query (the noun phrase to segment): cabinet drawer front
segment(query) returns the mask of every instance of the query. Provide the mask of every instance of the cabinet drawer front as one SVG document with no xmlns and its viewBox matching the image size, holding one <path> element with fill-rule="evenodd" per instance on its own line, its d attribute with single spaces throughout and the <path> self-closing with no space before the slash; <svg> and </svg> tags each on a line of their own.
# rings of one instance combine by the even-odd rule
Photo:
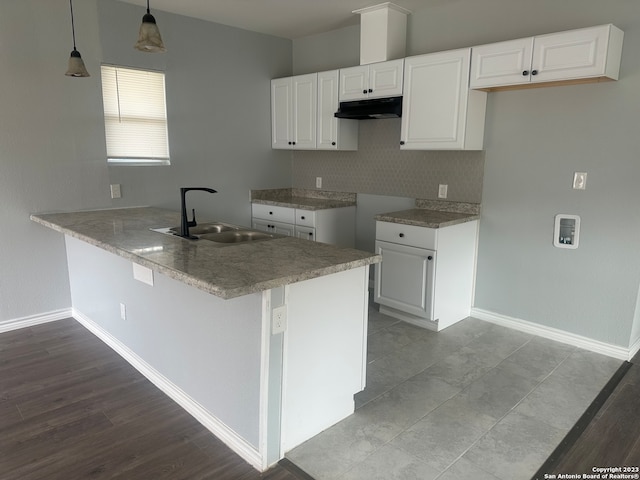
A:
<svg viewBox="0 0 640 480">
<path fill-rule="evenodd" d="M 293 224 L 295 215 L 294 213 L 294 209 L 285 207 L 257 204 L 252 204 L 252 216 L 256 218 L 266 219 L 281 222 L 289 223 Z"/>
<path fill-rule="evenodd" d="M 391 242 L 398 244 L 430 249 L 436 250 L 437 246 L 437 229 L 428 228 L 424 227 L 387 222 L 376 221 L 376 240 Z"/>
<path fill-rule="evenodd" d="M 316 213 L 314 211 L 299 209 L 295 209 L 295 224 L 304 226 L 313 227 L 315 226 Z"/>
</svg>

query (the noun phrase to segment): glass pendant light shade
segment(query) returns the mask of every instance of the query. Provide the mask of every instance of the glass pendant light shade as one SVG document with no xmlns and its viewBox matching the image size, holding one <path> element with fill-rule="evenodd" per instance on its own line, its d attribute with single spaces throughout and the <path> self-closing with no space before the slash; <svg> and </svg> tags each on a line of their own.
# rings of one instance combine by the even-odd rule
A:
<svg viewBox="0 0 640 480">
<path fill-rule="evenodd" d="M 80 53 L 74 48 L 70 55 L 68 63 L 68 68 L 65 75 L 75 77 L 89 77 L 90 75 L 87 70 L 81 57 Z"/>
<path fill-rule="evenodd" d="M 149 0 L 147 0 L 147 12 L 143 17 L 139 32 L 138 40 L 134 46 L 138 50 L 149 53 L 161 53 L 167 51 L 164 45 L 154 17 L 150 13 L 149 4 Z"/>
<path fill-rule="evenodd" d="M 68 0 L 70 1 L 71 23 L 72 27 L 73 49 L 70 55 L 68 63 L 68 68 L 65 74 L 66 76 L 79 77 L 91 77 L 87 70 L 82 59 L 80 54 L 76 48 L 75 33 L 73 10 L 72 0 Z"/>
</svg>

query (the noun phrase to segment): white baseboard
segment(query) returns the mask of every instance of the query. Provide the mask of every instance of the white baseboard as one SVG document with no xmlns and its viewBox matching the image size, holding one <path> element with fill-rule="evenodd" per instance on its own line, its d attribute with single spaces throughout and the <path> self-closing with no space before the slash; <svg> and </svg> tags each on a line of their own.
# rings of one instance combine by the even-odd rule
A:
<svg viewBox="0 0 640 480">
<path fill-rule="evenodd" d="M 640 338 L 634 342 L 629 348 L 629 360 L 635 356 L 640 350 Z"/>
<path fill-rule="evenodd" d="M 633 356 L 632 352 L 633 348 L 627 348 L 602 342 L 554 328 L 545 326 L 524 320 L 492 312 L 477 308 L 472 308 L 471 313 L 472 317 L 492 323 L 528 333 L 574 346 L 622 360 L 630 360 Z M 640 343 L 638 343 L 637 348 L 640 349 Z"/>
<path fill-rule="evenodd" d="M 262 457 L 260 453 L 234 431 L 201 406 L 196 401 L 147 363 L 135 353 L 99 325 L 77 310 L 73 309 L 73 317 L 110 347 L 162 391 L 171 398 L 236 453 L 259 471 L 264 470 Z"/>
<path fill-rule="evenodd" d="M 0 333 L 2 333 L 41 324 L 60 320 L 72 317 L 72 309 L 62 309 L 46 313 L 9 320 L 0 322 Z"/>
</svg>

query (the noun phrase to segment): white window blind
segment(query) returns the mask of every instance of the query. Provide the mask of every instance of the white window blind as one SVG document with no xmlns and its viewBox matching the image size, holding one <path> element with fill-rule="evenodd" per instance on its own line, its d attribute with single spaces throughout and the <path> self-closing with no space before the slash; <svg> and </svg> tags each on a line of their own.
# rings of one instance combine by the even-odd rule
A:
<svg viewBox="0 0 640 480">
<path fill-rule="evenodd" d="M 169 152 L 165 96 L 165 81 L 164 73 L 105 65 L 101 66 L 106 140 L 108 163 L 126 165 L 169 165 Z"/>
</svg>

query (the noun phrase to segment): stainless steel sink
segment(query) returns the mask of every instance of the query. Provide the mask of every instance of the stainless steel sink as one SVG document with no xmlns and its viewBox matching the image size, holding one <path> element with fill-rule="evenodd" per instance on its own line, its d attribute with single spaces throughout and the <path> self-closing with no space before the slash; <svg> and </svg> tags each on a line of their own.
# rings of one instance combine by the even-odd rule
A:
<svg viewBox="0 0 640 480">
<path fill-rule="evenodd" d="M 236 230 L 232 231 L 226 231 L 218 233 L 210 233 L 199 235 L 199 239 L 203 240 L 207 240 L 218 243 L 235 243 L 251 241 L 267 240 L 273 238 L 273 235 L 261 232 L 250 230 Z"/>
<path fill-rule="evenodd" d="M 250 241 L 261 241 L 276 238 L 275 235 L 253 230 L 247 228 L 219 222 L 213 222 L 209 223 L 205 223 L 189 228 L 189 234 L 201 240 L 206 240 L 218 244 L 219 246 L 235 244 Z M 180 227 L 156 228 L 150 229 L 156 232 L 176 236 L 180 236 Z"/>
<path fill-rule="evenodd" d="M 206 223 L 204 224 L 200 224 L 194 227 L 189 227 L 189 232 L 191 235 L 195 235 L 199 236 L 204 234 L 215 233 L 237 230 L 239 228 L 237 227 L 221 223 Z M 174 227 L 169 229 L 169 232 L 176 235 L 180 235 L 180 227 Z"/>
</svg>

